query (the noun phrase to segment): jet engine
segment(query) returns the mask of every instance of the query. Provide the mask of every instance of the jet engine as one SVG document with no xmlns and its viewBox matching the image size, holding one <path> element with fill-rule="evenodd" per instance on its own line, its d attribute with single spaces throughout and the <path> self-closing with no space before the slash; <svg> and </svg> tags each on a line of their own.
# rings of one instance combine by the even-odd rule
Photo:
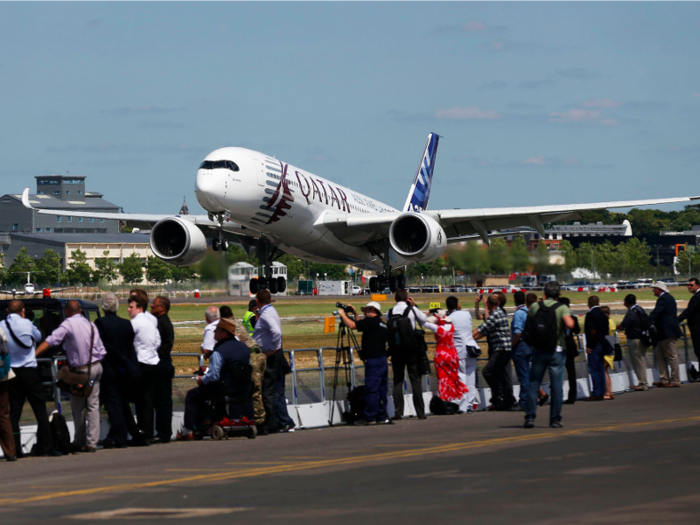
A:
<svg viewBox="0 0 700 525">
<path fill-rule="evenodd" d="M 159 221 L 152 228 L 150 236 L 150 246 L 155 255 L 167 263 L 180 266 L 187 266 L 200 261 L 204 258 L 207 248 L 207 241 L 201 230 L 190 221 L 177 217 L 170 217 Z"/>
<path fill-rule="evenodd" d="M 443 228 L 433 219 L 429 216 L 413 212 L 406 212 L 395 219 L 390 228 L 389 237 L 392 248 L 401 256 L 407 259 L 424 262 L 429 262 L 435 260 L 442 255 L 445 250 L 447 238 Z"/>
</svg>

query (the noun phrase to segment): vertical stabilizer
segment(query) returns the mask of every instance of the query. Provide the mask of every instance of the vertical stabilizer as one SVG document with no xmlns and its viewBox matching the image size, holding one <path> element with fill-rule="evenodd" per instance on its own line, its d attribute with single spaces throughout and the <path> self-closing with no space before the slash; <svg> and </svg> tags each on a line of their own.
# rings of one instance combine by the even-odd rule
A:
<svg viewBox="0 0 700 525">
<path fill-rule="evenodd" d="M 427 209 L 435 162 L 438 148 L 438 144 L 440 137 L 435 133 L 430 133 L 423 155 L 405 204 L 403 210 L 406 211 L 421 211 Z"/>
</svg>

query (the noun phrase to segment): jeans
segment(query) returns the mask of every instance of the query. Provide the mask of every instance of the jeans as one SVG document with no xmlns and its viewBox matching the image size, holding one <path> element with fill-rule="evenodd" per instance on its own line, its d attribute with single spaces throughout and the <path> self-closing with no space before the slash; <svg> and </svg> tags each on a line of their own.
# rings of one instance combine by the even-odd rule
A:
<svg viewBox="0 0 700 525">
<path fill-rule="evenodd" d="M 368 358 L 365 364 L 365 410 L 364 415 L 366 421 L 385 421 L 388 417 L 386 409 L 387 405 L 388 373 L 388 362 L 386 357 Z"/>
<path fill-rule="evenodd" d="M 525 409 L 529 390 L 530 374 L 530 364 L 532 357 L 532 350 L 527 343 L 520 341 L 513 351 L 513 361 L 517 378 L 520 385 L 519 404 Z"/>
<path fill-rule="evenodd" d="M 536 417 L 537 405 L 537 396 L 543 377 L 548 368 L 550 375 L 550 389 L 551 393 L 550 416 L 550 422 L 557 422 L 561 421 L 561 412 L 563 401 L 563 380 L 566 362 L 566 352 L 543 352 L 535 349 L 532 354 L 532 364 L 530 375 L 529 391 L 527 396 L 526 417 L 533 419 Z"/>
<path fill-rule="evenodd" d="M 590 354 L 587 354 L 589 375 L 592 383 L 592 387 L 591 396 L 604 396 L 606 389 L 606 379 L 604 365 L 605 365 L 604 356 L 604 348 L 597 342 Z"/>
</svg>

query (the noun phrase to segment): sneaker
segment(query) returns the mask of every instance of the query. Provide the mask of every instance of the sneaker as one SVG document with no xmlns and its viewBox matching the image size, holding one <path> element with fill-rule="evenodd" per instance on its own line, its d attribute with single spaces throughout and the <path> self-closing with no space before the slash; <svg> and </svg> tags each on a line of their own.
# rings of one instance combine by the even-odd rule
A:
<svg viewBox="0 0 700 525">
<path fill-rule="evenodd" d="M 529 429 L 534 428 L 535 425 L 534 418 L 526 418 L 523 426 L 524 428 Z"/>
<path fill-rule="evenodd" d="M 552 421 L 550 424 L 550 428 L 563 428 L 563 424 L 561 422 L 557 421 Z"/>
</svg>

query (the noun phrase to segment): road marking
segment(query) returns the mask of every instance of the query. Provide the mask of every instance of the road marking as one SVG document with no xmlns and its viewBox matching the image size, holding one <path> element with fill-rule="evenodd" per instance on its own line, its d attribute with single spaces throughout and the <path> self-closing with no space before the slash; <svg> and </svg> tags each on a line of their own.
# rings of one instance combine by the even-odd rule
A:
<svg viewBox="0 0 700 525">
<path fill-rule="evenodd" d="M 454 452 L 495 445 L 518 443 L 597 432 L 603 432 L 628 428 L 683 422 L 700 421 L 700 416 L 693 417 L 619 424 L 600 427 L 589 427 L 565 431 L 549 431 L 542 433 L 491 439 L 475 442 L 451 444 L 425 448 L 332 459 L 265 467 L 241 471 L 234 471 L 200 475 L 149 482 L 125 484 L 70 491 L 59 492 L 26 498 L 0 500 L 0 505 L 28 503 L 52 499 L 103 493 L 120 492 L 138 489 L 201 481 L 209 482 L 252 477 L 323 468 L 376 462 Z"/>
</svg>

